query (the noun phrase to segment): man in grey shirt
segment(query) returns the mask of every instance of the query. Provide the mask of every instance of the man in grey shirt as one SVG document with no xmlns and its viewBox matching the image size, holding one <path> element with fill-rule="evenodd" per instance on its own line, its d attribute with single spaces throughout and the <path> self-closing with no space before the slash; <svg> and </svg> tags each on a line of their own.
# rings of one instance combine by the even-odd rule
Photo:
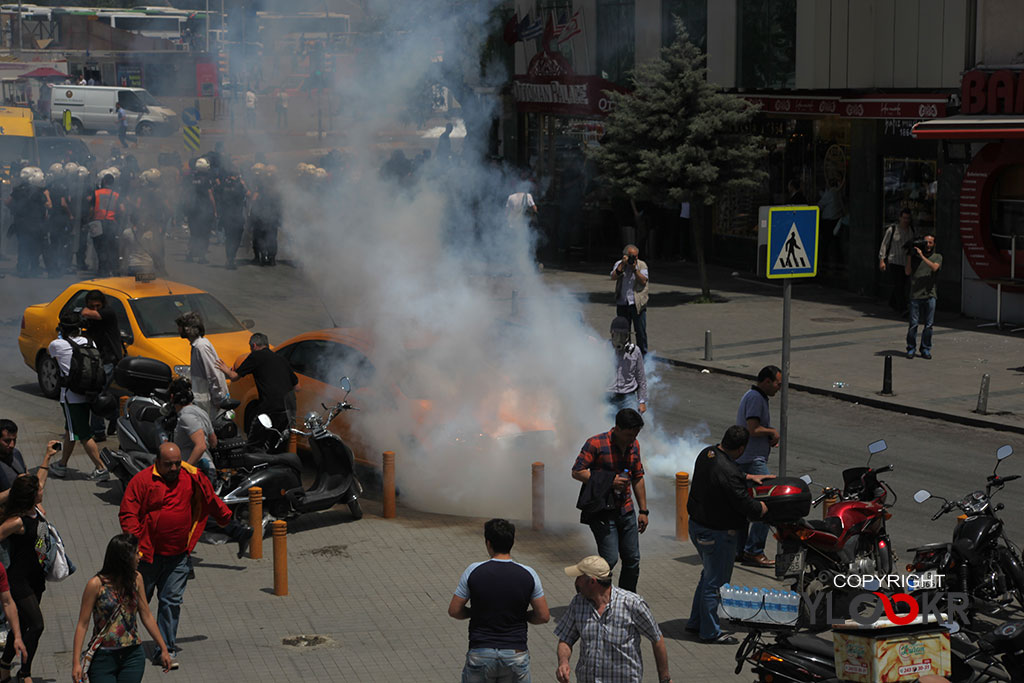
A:
<svg viewBox="0 0 1024 683">
<path fill-rule="evenodd" d="M 609 390 L 609 401 L 617 412 L 624 408 L 631 408 L 642 413 L 646 412 L 648 399 L 646 378 L 642 355 L 638 346 L 630 342 L 630 322 L 626 317 L 618 316 L 613 319 L 610 329 L 611 342 L 614 348 L 615 366 L 615 374 Z"/>
<path fill-rule="evenodd" d="M 769 399 L 779 391 L 782 381 L 780 369 L 772 364 L 761 369 L 757 377 L 757 383 L 742 397 L 737 413 L 736 424 L 748 428 L 749 440 L 744 453 L 735 461 L 740 470 L 749 475 L 770 475 L 767 463 L 771 448 L 778 444 L 780 436 L 779 431 L 771 426 Z M 738 559 L 747 565 L 764 568 L 774 567 L 774 561 L 765 556 L 765 546 L 769 528 L 764 522 L 753 522 L 749 528 L 749 534 L 746 528 L 741 529 L 737 539 L 737 550 L 741 553 Z"/>
<path fill-rule="evenodd" d="M 170 400 L 178 416 L 173 438 L 174 443 L 180 449 L 183 461 L 193 465 L 204 471 L 210 477 L 216 472 L 209 449 L 217 445 L 217 438 L 208 414 L 205 410 L 193 403 L 194 398 L 189 381 L 183 378 L 178 378 L 172 382 L 169 388 Z"/>
</svg>

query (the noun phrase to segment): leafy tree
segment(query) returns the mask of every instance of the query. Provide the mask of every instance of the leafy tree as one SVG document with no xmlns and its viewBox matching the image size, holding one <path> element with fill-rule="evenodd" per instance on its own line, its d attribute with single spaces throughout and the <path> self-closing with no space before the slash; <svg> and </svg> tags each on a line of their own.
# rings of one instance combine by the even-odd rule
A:
<svg viewBox="0 0 1024 683">
<path fill-rule="evenodd" d="M 634 202 L 646 200 L 661 203 L 689 202 L 711 207 L 725 190 L 757 189 L 768 177 L 763 168 L 764 154 L 761 140 L 747 131 L 757 109 L 742 98 L 722 93 L 707 80 L 703 53 L 690 42 L 683 21 L 674 16 L 676 40 L 662 51 L 659 58 L 638 65 L 632 77 L 633 92 L 628 94 L 609 92 L 613 106 L 605 125 L 606 133 L 599 146 L 592 147 L 588 153 L 598 164 L 606 180 Z M 703 297 L 710 299 L 700 220 L 691 222 Z"/>
</svg>

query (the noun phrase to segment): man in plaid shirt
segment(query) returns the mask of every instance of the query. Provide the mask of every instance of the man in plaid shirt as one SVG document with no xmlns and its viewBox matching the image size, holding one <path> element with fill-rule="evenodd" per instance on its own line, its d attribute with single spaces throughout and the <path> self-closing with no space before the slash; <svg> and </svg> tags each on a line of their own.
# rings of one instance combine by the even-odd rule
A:
<svg viewBox="0 0 1024 683">
<path fill-rule="evenodd" d="M 660 683 L 671 683 L 665 641 L 647 603 L 635 593 L 613 587 L 611 570 L 607 562 L 599 556 L 590 556 L 564 570 L 568 576 L 575 577 L 576 594 L 554 632 L 558 639 L 556 679 L 561 683 L 570 683 L 570 660 L 573 644 L 580 640 L 580 654 L 575 673 L 579 683 L 640 683 L 643 678 L 643 663 L 640 648 L 641 635 L 651 641 Z"/>
<path fill-rule="evenodd" d="M 640 555 L 638 534 L 644 532 L 649 524 L 643 466 L 641 462 L 637 436 L 644 424 L 643 417 L 635 410 L 626 407 L 617 413 L 614 427 L 608 432 L 595 435 L 586 441 L 572 468 L 572 478 L 585 483 L 590 479 L 592 471 L 605 471 L 615 473 L 612 486 L 621 502 L 619 509 L 610 511 L 589 523 L 598 547 L 598 552 L 613 568 L 621 554 L 623 564 L 619 584 L 622 589 L 635 592 L 639 574 Z M 634 513 L 634 506 L 630 492 L 630 483 L 636 495 L 639 515 Z"/>
</svg>

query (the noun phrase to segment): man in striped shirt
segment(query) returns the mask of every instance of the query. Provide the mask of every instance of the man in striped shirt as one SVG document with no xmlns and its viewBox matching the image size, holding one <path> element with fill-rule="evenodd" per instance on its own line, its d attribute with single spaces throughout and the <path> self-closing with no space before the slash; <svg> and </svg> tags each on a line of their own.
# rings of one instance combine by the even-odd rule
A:
<svg viewBox="0 0 1024 683">
<path fill-rule="evenodd" d="M 887 226 L 879 251 L 879 267 L 881 271 L 887 273 L 892 288 L 889 298 L 889 306 L 895 311 L 902 313 L 906 311 L 908 306 L 908 292 L 907 287 L 908 279 L 905 273 L 905 267 L 909 256 L 907 246 L 914 238 L 914 229 L 912 223 L 912 212 L 905 207 L 900 213 L 899 223 Z"/>
</svg>

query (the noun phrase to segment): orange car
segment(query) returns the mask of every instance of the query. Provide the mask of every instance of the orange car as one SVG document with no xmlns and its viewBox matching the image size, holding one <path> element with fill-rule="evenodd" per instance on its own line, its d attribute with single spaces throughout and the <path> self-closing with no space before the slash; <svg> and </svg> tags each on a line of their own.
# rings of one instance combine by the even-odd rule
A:
<svg viewBox="0 0 1024 683">
<path fill-rule="evenodd" d="M 349 377 L 353 389 L 347 400 L 360 410 L 341 413 L 329 427 L 353 449 L 357 462 L 379 468 L 382 450 L 410 451 L 434 445 L 428 442 L 441 430 L 435 428 L 447 418 L 442 407 L 450 402 L 437 395 L 448 382 L 431 382 L 424 375 L 430 372 L 427 361 L 420 362 L 427 349 L 406 348 L 400 367 L 383 365 L 380 358 L 375 359 L 374 344 L 367 331 L 359 328 L 331 328 L 302 334 L 281 343 L 273 350 L 287 359 L 299 379 L 296 394 L 298 424 L 311 412 L 324 413 L 322 403 L 329 407 L 346 397 L 338 385 L 342 376 Z M 452 438 L 453 442 L 468 441 L 474 447 L 486 447 L 487 439 L 529 436 L 533 439 L 554 440 L 554 431 L 536 400 L 518 401 L 512 392 L 502 391 L 477 412 L 475 423 L 480 433 Z M 237 424 L 244 432 L 256 415 L 257 392 L 252 376 L 247 376 L 228 384 L 231 396 L 242 403 L 235 415 Z M 387 428 L 375 431 L 366 425 L 379 422 L 402 426 L 397 434 Z M 237 358 L 235 368 L 244 360 L 244 355 Z M 352 429 L 357 422 L 365 429 Z M 298 445 L 305 447 L 301 436 Z"/>
<path fill-rule="evenodd" d="M 254 326 L 251 320 L 239 321 L 211 294 L 190 286 L 161 279 L 145 281 L 127 277 L 118 277 L 82 281 L 72 285 L 49 303 L 29 306 L 24 312 L 18 342 L 25 363 L 36 372 L 39 385 L 45 397 L 56 398 L 59 394 L 59 377 L 56 362 L 47 354 L 47 347 L 55 337 L 55 331 L 60 315 L 70 311 L 79 311 L 84 307 L 86 294 L 93 289 L 101 290 L 117 313 L 121 329 L 121 336 L 129 355 L 150 357 L 167 363 L 180 375 L 187 375 L 191 354 L 190 342 L 180 337 L 174 320 L 181 314 L 193 310 L 201 313 L 206 329 L 206 336 L 222 356 L 230 358 L 248 351 L 249 329 Z"/>
</svg>

